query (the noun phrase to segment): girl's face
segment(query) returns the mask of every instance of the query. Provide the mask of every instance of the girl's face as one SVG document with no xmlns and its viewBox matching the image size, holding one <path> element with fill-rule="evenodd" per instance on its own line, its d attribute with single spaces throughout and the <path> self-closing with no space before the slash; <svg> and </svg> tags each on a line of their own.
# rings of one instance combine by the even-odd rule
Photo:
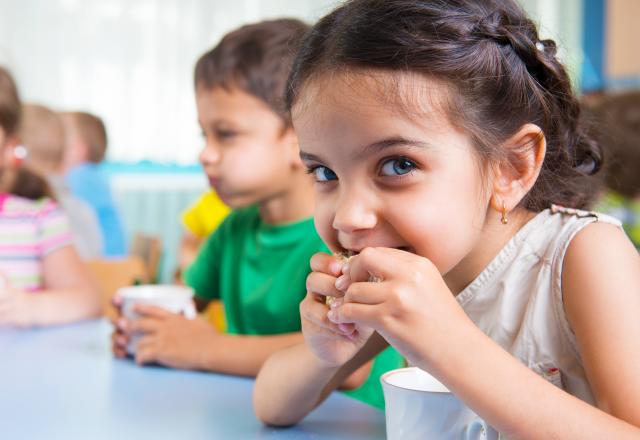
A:
<svg viewBox="0 0 640 440">
<path fill-rule="evenodd" d="M 409 85 L 411 79 L 380 73 L 332 77 L 330 83 L 310 82 L 293 111 L 294 126 L 299 138 L 302 159 L 315 178 L 316 198 L 315 219 L 316 227 L 322 238 L 333 251 L 349 250 L 358 252 L 365 247 L 389 247 L 407 250 L 430 259 L 444 275 L 461 264 L 481 243 L 490 198 L 483 189 L 479 160 L 468 136 L 451 125 L 439 102 L 446 90 L 435 82 L 419 79 L 425 86 L 419 91 Z M 389 99 L 390 90 L 399 91 L 393 96 L 404 96 L 419 104 L 407 108 L 407 99 L 401 104 Z"/>
</svg>

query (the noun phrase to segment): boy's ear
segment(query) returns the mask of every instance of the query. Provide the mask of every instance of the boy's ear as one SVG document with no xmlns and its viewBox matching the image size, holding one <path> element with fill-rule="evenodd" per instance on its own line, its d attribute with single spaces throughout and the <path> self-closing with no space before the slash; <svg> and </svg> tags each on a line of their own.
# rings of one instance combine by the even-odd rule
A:
<svg viewBox="0 0 640 440">
<path fill-rule="evenodd" d="M 507 158 L 494 165 L 493 170 L 493 196 L 491 200 L 491 207 L 501 213 L 504 208 L 509 211 L 516 207 L 534 185 L 539 175 L 546 152 L 546 142 L 542 130 L 536 124 L 524 124 L 519 131 L 505 142 L 501 147 L 507 151 Z"/>
</svg>

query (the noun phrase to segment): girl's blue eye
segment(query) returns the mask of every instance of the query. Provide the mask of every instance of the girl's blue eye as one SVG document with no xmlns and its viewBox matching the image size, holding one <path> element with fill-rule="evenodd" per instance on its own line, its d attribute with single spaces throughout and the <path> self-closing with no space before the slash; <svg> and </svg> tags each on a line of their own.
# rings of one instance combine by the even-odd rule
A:
<svg viewBox="0 0 640 440">
<path fill-rule="evenodd" d="M 385 161 L 382 165 L 381 170 L 381 174 L 384 176 L 397 176 L 406 174 L 410 172 L 416 168 L 416 164 L 413 162 L 405 158 L 396 158 Z"/>
<path fill-rule="evenodd" d="M 337 180 L 337 176 L 333 171 L 326 167 L 322 166 L 317 166 L 311 170 L 317 182 L 324 182 L 333 180 Z"/>
</svg>

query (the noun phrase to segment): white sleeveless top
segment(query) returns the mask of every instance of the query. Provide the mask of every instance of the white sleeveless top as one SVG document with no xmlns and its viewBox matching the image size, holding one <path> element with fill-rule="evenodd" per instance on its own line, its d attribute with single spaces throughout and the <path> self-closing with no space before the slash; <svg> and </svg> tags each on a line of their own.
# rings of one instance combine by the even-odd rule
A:
<svg viewBox="0 0 640 440">
<path fill-rule="evenodd" d="M 564 309 L 561 286 L 563 262 L 569 243 L 580 230 L 592 222 L 600 221 L 620 226 L 620 222 L 612 217 L 601 214 L 554 206 L 550 209 L 542 211 L 522 227 L 477 278 L 458 295 L 456 299 L 474 323 L 493 340 L 535 372 L 562 389 L 588 403 L 595 404 L 594 397 L 586 377 L 574 334 L 567 320 Z"/>
</svg>

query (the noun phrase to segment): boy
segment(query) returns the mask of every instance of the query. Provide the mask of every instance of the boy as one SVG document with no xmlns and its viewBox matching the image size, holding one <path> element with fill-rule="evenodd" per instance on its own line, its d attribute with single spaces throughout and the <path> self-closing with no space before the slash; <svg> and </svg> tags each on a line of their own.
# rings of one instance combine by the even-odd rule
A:
<svg viewBox="0 0 640 440">
<path fill-rule="evenodd" d="M 135 357 L 140 365 L 154 362 L 173 367 L 213 371 L 254 377 L 268 356 L 282 348 L 301 343 L 299 304 L 305 294 L 310 257 L 317 251 L 329 252 L 316 232 L 313 221 L 313 183 L 300 159 L 297 139 L 284 103 L 285 86 L 296 48 L 309 26 L 297 20 L 282 19 L 245 26 L 225 36 L 215 48 L 201 57 L 195 68 L 195 86 L 198 117 L 206 142 L 199 158 L 211 185 L 222 201 L 233 210 L 202 247 L 194 263 L 185 273 L 184 281 L 196 291 L 196 303 L 200 309 L 211 300 L 222 299 L 228 332 L 223 335 L 202 319 L 189 320 L 153 307 L 138 307 L 137 312 L 143 317 L 135 322 L 117 321 L 118 330 L 113 337 L 115 355 L 123 358 L 129 333 L 143 332 Z M 381 407 L 382 398 L 378 377 L 370 377 L 365 386 L 353 391 L 357 397 Z M 346 379 L 341 388 L 351 389 L 359 387 L 367 378 L 371 365 L 366 365 Z M 399 355 L 392 353 L 392 364 L 387 361 L 373 366 L 375 372 L 398 367 Z"/>
<path fill-rule="evenodd" d="M 100 169 L 99 165 L 104 159 L 107 147 L 107 135 L 105 127 L 101 119 L 93 114 L 82 112 L 66 112 L 60 114 L 65 127 L 66 141 L 63 163 L 63 169 L 66 181 L 74 195 L 83 200 L 91 206 L 98 220 L 104 245 L 103 255 L 111 257 L 122 256 L 127 253 L 125 235 L 121 219 L 115 205 L 108 181 Z"/>
</svg>

